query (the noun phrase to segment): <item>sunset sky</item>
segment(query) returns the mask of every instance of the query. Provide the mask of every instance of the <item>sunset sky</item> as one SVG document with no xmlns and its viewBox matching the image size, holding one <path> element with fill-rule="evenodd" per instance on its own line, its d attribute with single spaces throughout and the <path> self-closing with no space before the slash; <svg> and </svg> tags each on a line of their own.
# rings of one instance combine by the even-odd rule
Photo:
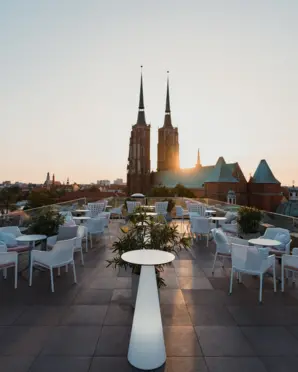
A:
<svg viewBox="0 0 298 372">
<path fill-rule="evenodd" d="M 157 150 L 157 129 L 163 125 L 166 88 L 166 71 L 170 70 L 170 92 L 173 125 L 179 127 L 180 156 L 182 168 L 194 166 L 199 147 L 203 166 L 214 164 L 220 155 L 228 162 L 238 161 L 246 176 L 254 172 L 260 160 L 265 158 L 275 175 L 283 184 L 298 183 L 297 141 L 298 137 L 298 0 L 292 0 L 146 0 L 85 0 L 12 0 L 0 2 L 0 100 L 1 156 L 0 180 L 43 182 L 48 171 L 55 174 L 59 181 L 94 182 L 99 179 L 125 178 L 131 126 L 136 123 L 140 77 L 140 65 L 143 65 L 145 110 L 147 122 L 151 124 L 151 167 L 156 170 Z"/>
</svg>

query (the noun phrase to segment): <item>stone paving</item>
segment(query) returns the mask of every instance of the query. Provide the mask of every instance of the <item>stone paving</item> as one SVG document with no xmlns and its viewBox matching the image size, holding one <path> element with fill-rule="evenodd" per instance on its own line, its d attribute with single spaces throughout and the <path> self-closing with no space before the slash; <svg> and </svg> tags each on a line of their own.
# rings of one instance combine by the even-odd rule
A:
<svg viewBox="0 0 298 372">
<path fill-rule="evenodd" d="M 274 295 L 271 278 L 265 278 L 263 305 L 258 305 L 258 279 L 247 277 L 241 285 L 235 282 L 233 295 L 228 296 L 229 268 L 223 269 L 218 264 L 214 276 L 211 272 L 214 248 L 212 241 L 207 249 L 205 240 L 199 240 L 190 251 L 182 253 L 164 273 L 167 287 L 159 292 L 167 355 L 166 365 L 156 371 L 167 372 L 296 372 L 298 368 L 298 291 L 289 283 L 284 294 L 279 291 Z M 126 372 L 137 371 L 127 363 L 127 353 L 133 314 L 131 303 L 131 280 L 130 273 L 107 268 L 105 260 L 112 255 L 110 242 L 107 237 L 98 243 L 92 251 L 85 255 L 85 267 L 77 265 L 78 285 L 72 284 L 72 273 L 62 273 L 61 278 L 55 277 L 55 294 L 50 293 L 49 272 L 37 272 L 34 277 L 32 289 L 28 287 L 28 282 L 20 277 L 18 290 L 13 290 L 12 271 L 6 281 L 0 279 L 0 372 L 15 372 Z M 119 222 L 113 221 L 110 226 L 114 239 L 119 230 Z"/>
</svg>

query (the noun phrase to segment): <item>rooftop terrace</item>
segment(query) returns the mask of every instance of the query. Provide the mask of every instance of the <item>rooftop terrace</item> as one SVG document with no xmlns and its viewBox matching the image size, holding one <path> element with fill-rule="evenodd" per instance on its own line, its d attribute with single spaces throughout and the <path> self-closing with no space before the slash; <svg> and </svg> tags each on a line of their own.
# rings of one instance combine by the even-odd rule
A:
<svg viewBox="0 0 298 372">
<path fill-rule="evenodd" d="M 293 372 L 298 370 L 298 291 L 291 283 L 287 284 L 285 292 L 272 293 L 272 278 L 264 278 L 263 306 L 258 304 L 259 280 L 251 277 L 243 278 L 243 283 L 234 285 L 233 294 L 228 296 L 229 268 L 222 269 L 218 263 L 213 277 L 211 270 L 215 248 L 212 242 L 206 247 L 205 240 L 200 240 L 187 252 L 183 252 L 163 274 L 167 284 L 166 288 L 160 290 L 160 299 L 167 355 L 166 365 L 156 371 L 171 372 Z M 105 260 L 113 255 L 108 237 L 104 237 L 86 254 L 84 267 L 77 261 L 78 285 L 72 283 L 72 274 L 63 272 L 60 278 L 55 277 L 55 293 L 50 293 L 49 272 L 36 272 L 31 289 L 26 281 L 20 277 L 17 290 L 13 290 L 13 279 L 10 271 L 7 281 L 0 279 L 1 302 L 0 311 L 0 371 L 12 372 L 88 372 L 127 372 L 136 371 L 127 362 L 127 352 L 133 316 L 131 301 L 131 273 L 107 268 Z M 109 224 L 113 242 L 119 234 L 120 221 L 114 220 Z M 186 221 L 181 230 L 185 228 Z"/>
</svg>

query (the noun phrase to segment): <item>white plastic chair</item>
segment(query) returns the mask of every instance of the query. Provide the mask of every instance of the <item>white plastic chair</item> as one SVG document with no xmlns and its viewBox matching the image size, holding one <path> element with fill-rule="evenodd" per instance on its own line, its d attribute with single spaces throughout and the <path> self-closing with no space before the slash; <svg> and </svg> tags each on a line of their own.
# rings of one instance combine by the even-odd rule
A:
<svg viewBox="0 0 298 372">
<path fill-rule="evenodd" d="M 88 236 L 90 239 L 91 249 L 93 248 L 92 237 L 94 235 L 103 235 L 104 233 L 104 231 L 106 220 L 105 218 L 94 218 L 96 219 L 92 219 L 88 220 L 86 225 L 88 230 Z"/>
<path fill-rule="evenodd" d="M 275 228 L 267 228 L 263 236 L 259 237 L 262 238 L 271 239 L 279 241 L 278 236 L 278 234 L 282 234 L 286 236 L 287 237 L 287 241 L 285 243 L 281 241 L 281 248 L 279 249 L 270 248 L 270 251 L 278 255 L 282 255 L 285 254 L 289 255 L 290 253 L 291 238 L 289 230 L 283 228 L 279 228 L 273 227 Z"/>
<path fill-rule="evenodd" d="M 48 269 L 50 270 L 51 286 L 51 291 L 54 292 L 54 288 L 53 271 L 54 268 L 60 268 L 69 264 L 71 264 L 73 269 L 74 283 L 77 283 L 74 256 L 74 251 L 76 242 L 76 238 L 71 239 L 59 241 L 56 243 L 51 251 L 45 251 L 33 250 L 31 253 L 30 271 L 29 282 L 29 286 L 32 286 L 32 281 L 33 267 L 36 266 Z"/>
<path fill-rule="evenodd" d="M 167 216 L 168 201 L 163 201 L 165 202 L 156 202 L 155 205 L 155 212 L 159 215 L 161 215 L 165 217 Z"/>
<path fill-rule="evenodd" d="M 191 219 L 191 232 L 193 236 L 193 233 L 196 237 L 197 238 L 199 234 L 200 236 L 205 235 L 207 239 L 207 248 L 209 244 L 210 225 L 209 221 L 207 218 L 203 217 L 194 217 L 192 218 Z"/>
<path fill-rule="evenodd" d="M 178 206 L 174 207 L 176 208 L 176 218 L 180 219 L 182 223 L 184 222 L 184 218 L 189 215 L 189 214 L 187 210 L 183 210 L 182 206 Z"/>
<path fill-rule="evenodd" d="M 298 271 L 298 248 L 293 248 L 292 251 L 292 255 L 285 254 L 282 256 L 281 267 L 281 291 L 284 292 L 284 285 L 285 275 L 286 273 L 288 277 L 288 271 L 292 272 L 292 281 L 295 282 L 295 275 Z"/>
<path fill-rule="evenodd" d="M 262 301 L 263 275 L 272 267 L 273 273 L 273 278 L 274 292 L 276 292 L 276 284 L 275 261 L 275 255 L 268 255 L 268 249 L 260 248 L 253 246 L 240 245 L 236 244 L 232 244 L 231 257 L 232 255 L 232 264 L 230 280 L 230 288 L 229 293 L 232 294 L 233 279 L 234 273 L 239 274 L 239 283 L 241 280 L 241 273 L 252 275 L 260 277 L 259 302 L 263 302 Z"/>
<path fill-rule="evenodd" d="M 110 210 L 110 214 L 113 216 L 117 216 L 119 220 L 120 219 L 122 219 L 123 218 L 122 211 L 124 204 L 120 205 L 119 207 L 113 208 Z"/>
<path fill-rule="evenodd" d="M 248 246 L 249 244 L 247 240 L 241 239 L 240 238 L 227 236 L 221 229 L 216 229 L 216 228 L 211 230 L 212 235 L 214 239 L 216 246 L 216 250 L 213 264 L 212 273 L 213 275 L 214 273 L 215 265 L 218 258 L 222 260 L 222 267 L 224 267 L 224 260 L 227 259 L 231 259 L 231 252 L 232 244 L 236 244 Z"/>
<path fill-rule="evenodd" d="M 88 203 L 88 207 L 90 215 L 92 218 L 96 217 L 101 213 L 102 213 L 105 207 L 105 203 L 101 202 L 96 202 L 98 203 Z"/>
<path fill-rule="evenodd" d="M 8 253 L 6 244 L 4 242 L 0 242 L 0 270 L 3 270 L 3 276 L 5 280 L 7 277 L 7 269 L 13 267 L 14 267 L 15 273 L 15 282 L 14 286 L 16 290 L 17 286 L 18 278 L 18 256 L 17 252 L 9 252 Z"/>
<path fill-rule="evenodd" d="M 193 213 L 200 214 L 200 205 L 197 203 L 188 203 L 188 205 L 187 205 L 189 213 Z"/>
<path fill-rule="evenodd" d="M 127 206 L 127 210 L 128 214 L 130 214 L 134 213 L 137 208 L 141 206 L 141 203 L 139 202 L 132 201 L 128 201 L 126 202 Z"/>
</svg>

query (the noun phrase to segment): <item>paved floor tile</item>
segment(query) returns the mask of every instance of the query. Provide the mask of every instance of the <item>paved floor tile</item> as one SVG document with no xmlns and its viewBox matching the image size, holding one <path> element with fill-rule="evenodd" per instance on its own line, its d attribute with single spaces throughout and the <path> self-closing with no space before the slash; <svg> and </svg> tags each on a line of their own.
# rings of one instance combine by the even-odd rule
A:
<svg viewBox="0 0 298 372">
<path fill-rule="evenodd" d="M 268 372 L 297 372 L 298 368 L 298 357 L 262 357 L 261 359 L 263 363 L 267 369 Z"/>
<path fill-rule="evenodd" d="M 235 321 L 225 306 L 209 306 L 211 305 L 192 306 L 188 305 L 188 309 L 193 325 L 198 326 L 202 325 L 202 326 L 206 325 L 233 326 L 237 326 Z"/>
<path fill-rule="evenodd" d="M 42 348 L 44 343 L 49 337 L 53 328 L 49 327 L 22 326 L 11 326 L 9 327 L 5 327 L 0 330 L 0 355 L 8 355 L 31 356 L 38 355 Z"/>
<path fill-rule="evenodd" d="M 30 372 L 82 372 L 88 372 L 91 362 L 91 358 L 87 357 L 76 357 L 54 356 L 46 356 L 42 355 L 36 359 L 31 368 Z"/>
<path fill-rule="evenodd" d="M 261 360 L 256 357 L 215 357 L 217 358 L 211 357 L 206 357 L 206 361 L 209 371 L 210 372 L 267 372 L 265 367 Z"/>
<path fill-rule="evenodd" d="M 26 307 L 24 306 L 2 306 L 4 305 L 0 306 L 0 326 L 10 325 L 14 323 L 26 309 Z"/>
<path fill-rule="evenodd" d="M 166 362 L 165 371 L 166 372 L 208 372 L 208 371 L 204 358 L 200 357 L 168 357 Z"/>
<path fill-rule="evenodd" d="M 198 356 L 202 355 L 201 349 L 198 342 L 193 326 L 172 326 L 170 327 L 164 327 L 164 333 L 167 355 L 168 357 L 177 356 Z"/>
<path fill-rule="evenodd" d="M 185 304 L 184 298 L 180 289 L 178 290 L 165 288 L 160 290 L 160 304 Z"/>
<path fill-rule="evenodd" d="M 181 290 L 187 305 L 214 305 L 219 306 L 224 304 L 225 303 L 225 299 L 227 295 L 226 293 L 220 290 L 200 290 L 186 289 Z"/>
<path fill-rule="evenodd" d="M 161 275 L 165 282 L 166 286 L 165 288 L 168 289 L 178 289 L 180 288 L 178 280 L 176 275 L 174 274 L 164 274 L 164 273 Z"/>
<path fill-rule="evenodd" d="M 298 355 L 298 340 L 289 332 L 283 327 L 241 327 L 242 332 L 249 341 L 251 345 L 255 351 L 259 356 L 277 356 Z"/>
<path fill-rule="evenodd" d="M 35 357 L 28 357 L 16 355 L 12 356 L 0 356 L 0 371 L 3 372 L 28 372 L 30 367 L 33 362 Z"/>
<path fill-rule="evenodd" d="M 130 289 L 117 289 L 113 290 L 111 302 L 114 303 L 120 304 L 124 304 L 131 305 L 132 303 L 132 290 Z"/>
<path fill-rule="evenodd" d="M 183 304 L 174 305 L 172 304 L 162 304 L 161 306 L 161 310 L 162 322 L 164 326 L 175 325 L 179 326 L 188 325 L 192 325 L 192 324 L 187 307 Z"/>
<path fill-rule="evenodd" d="M 95 289 L 130 289 L 131 287 L 131 278 L 125 277 L 96 277 L 98 278 L 94 279 L 90 285 L 90 288 Z"/>
<path fill-rule="evenodd" d="M 31 306 L 26 309 L 19 318 L 15 321 L 14 325 L 23 325 L 42 326 L 46 326 L 57 325 L 63 316 L 67 313 L 68 307 L 64 306 L 48 306 L 42 305 L 40 306 Z"/>
<path fill-rule="evenodd" d="M 109 289 L 82 289 L 77 295 L 74 301 L 75 304 L 80 305 L 107 305 L 110 303 L 112 296 L 113 290 Z"/>
<path fill-rule="evenodd" d="M 190 267 L 177 267 L 175 270 L 177 277 L 205 277 L 205 273 L 198 267 L 194 266 Z"/>
<path fill-rule="evenodd" d="M 195 277 L 179 277 L 178 279 L 181 289 L 193 289 L 212 290 L 213 288 L 211 284 L 207 278 Z"/>
<path fill-rule="evenodd" d="M 89 372 L 121 372 L 132 372 L 136 370 L 128 363 L 127 357 L 96 357 L 94 358 L 93 358 Z"/>
<path fill-rule="evenodd" d="M 72 326 L 64 327 L 66 326 L 59 326 L 54 328 L 50 338 L 47 341 L 42 352 L 43 355 L 58 355 L 89 356 L 93 356 L 101 331 L 101 327 L 90 326 L 86 327 Z"/>
<path fill-rule="evenodd" d="M 103 326 L 101 334 L 97 346 L 95 354 L 102 356 L 127 356 L 130 337 L 131 327 L 129 326 Z"/>
<path fill-rule="evenodd" d="M 108 305 L 73 305 L 75 306 L 70 306 L 68 311 L 62 319 L 60 323 L 62 325 L 70 326 L 71 325 L 87 325 L 85 326 L 92 325 L 102 325 L 106 316 Z"/>
<path fill-rule="evenodd" d="M 274 308 L 267 306 L 258 305 L 256 306 L 234 306 L 228 307 L 228 309 L 232 315 L 238 325 L 243 326 L 267 326 L 274 325 L 272 326 L 282 325 L 286 324 L 285 307 L 279 308 Z"/>
<path fill-rule="evenodd" d="M 104 321 L 104 325 L 132 325 L 134 310 L 131 305 L 125 304 L 119 304 L 113 303 L 108 307 L 107 314 Z"/>
<path fill-rule="evenodd" d="M 197 267 L 197 265 L 196 261 L 192 260 L 183 260 L 175 259 L 172 263 L 175 268 L 188 268 Z"/>
<path fill-rule="evenodd" d="M 203 327 L 195 327 L 196 332 L 198 336 L 199 341 L 205 356 L 251 356 L 255 355 L 255 353 L 238 327 L 210 326 L 205 326 Z"/>
</svg>

